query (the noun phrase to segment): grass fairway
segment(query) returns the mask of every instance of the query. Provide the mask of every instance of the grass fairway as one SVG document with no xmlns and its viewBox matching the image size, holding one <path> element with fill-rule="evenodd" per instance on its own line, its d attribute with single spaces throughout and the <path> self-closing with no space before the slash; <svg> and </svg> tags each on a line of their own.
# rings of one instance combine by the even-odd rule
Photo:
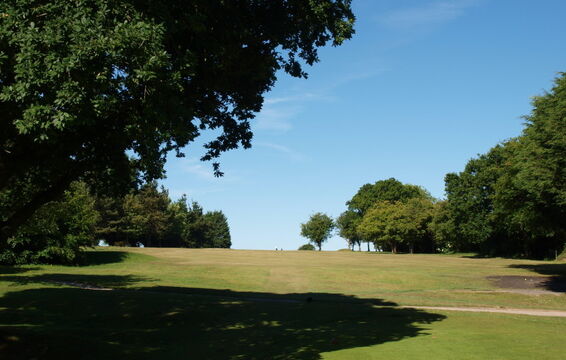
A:
<svg viewBox="0 0 566 360">
<path fill-rule="evenodd" d="M 178 359 L 545 359 L 563 359 L 565 352 L 566 318 L 540 317 L 521 315 L 422 310 L 394 307 L 400 305 L 476 306 L 566 310 L 566 295 L 560 288 L 566 272 L 566 263 L 497 259 L 477 259 L 458 256 L 432 255 L 395 255 L 370 253 L 161 249 L 128 249 L 106 248 L 88 253 L 87 265 L 78 267 L 34 266 L 15 268 L 0 267 L 0 359 L 102 359 L 114 358 L 149 359 L 163 358 Z M 545 276 L 544 289 L 501 288 L 488 276 L 519 277 Z"/>
</svg>

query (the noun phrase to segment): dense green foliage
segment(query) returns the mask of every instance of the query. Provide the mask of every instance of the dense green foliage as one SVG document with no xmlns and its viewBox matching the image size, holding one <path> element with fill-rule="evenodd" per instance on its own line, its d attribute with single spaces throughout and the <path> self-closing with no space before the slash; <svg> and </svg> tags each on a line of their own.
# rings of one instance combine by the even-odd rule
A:
<svg viewBox="0 0 566 360">
<path fill-rule="evenodd" d="M 348 209 L 336 220 L 340 236 L 345 237 L 353 249 L 353 243 L 367 242 L 369 252 L 369 244 L 373 243 L 376 249 L 389 250 L 395 253 L 401 245 L 403 250 L 413 252 L 415 247 L 421 251 L 431 251 L 431 236 L 428 227 L 432 217 L 433 198 L 427 191 L 417 185 L 404 184 L 393 178 L 381 180 L 373 184 L 366 184 L 361 187 L 351 200 L 346 203 Z"/>
<path fill-rule="evenodd" d="M 562 74 L 556 79 L 554 88 L 546 94 L 534 98 L 532 113 L 526 117 L 526 126 L 521 136 L 496 145 L 488 152 L 468 161 L 462 173 L 448 173 L 445 178 L 446 200 L 436 201 L 423 189 L 417 186 L 403 184 L 393 178 L 363 185 L 347 204 L 348 208 L 337 220 L 340 235 L 346 239 L 350 245 L 361 240 L 374 243 L 376 249 L 389 250 L 396 252 L 399 248 L 427 252 L 469 251 L 492 256 L 498 255 L 543 258 L 553 258 L 566 248 L 566 75 Z"/>
<path fill-rule="evenodd" d="M 65 0 L 4 0 L 0 4 L 0 111 L 3 120 L 0 125 L 0 242 L 6 242 L 42 205 L 59 197 L 72 181 L 82 179 L 99 191 L 130 189 L 133 182 L 161 177 L 166 156 L 171 150 L 181 157 L 183 148 L 209 128 L 218 136 L 207 143 L 202 160 L 212 160 L 225 151 L 251 145 L 250 121 L 262 107 L 264 94 L 274 86 L 277 70 L 283 70 L 294 77 L 307 77 L 302 65 L 311 65 L 318 61 L 317 48 L 329 43 L 339 45 L 353 34 L 354 17 L 348 0 L 293 1 L 283 0 L 230 2 L 214 0 L 128 0 L 122 1 L 100 0 L 71 1 Z M 217 175 L 221 175 L 217 164 L 213 164 Z"/>
<path fill-rule="evenodd" d="M 384 201 L 388 201 L 392 202 L 399 201 L 403 202 L 413 198 L 425 198 L 430 196 L 426 190 L 418 186 L 409 184 L 404 184 L 393 178 L 385 180 L 380 180 L 373 184 L 366 184 L 361 187 L 351 200 L 346 203 L 349 209 L 364 215 L 367 210 L 374 206 L 377 202 Z"/>
<path fill-rule="evenodd" d="M 315 246 L 309 243 L 302 245 L 297 249 L 300 250 L 312 251 L 316 250 Z"/>
<path fill-rule="evenodd" d="M 330 237 L 335 226 L 333 219 L 327 215 L 322 213 L 314 213 L 306 223 L 301 224 L 301 236 L 302 236 L 308 239 L 318 247 L 319 251 L 321 250 L 322 243 L 326 241 Z"/>
<path fill-rule="evenodd" d="M 458 250 L 454 248 L 454 244 L 458 239 L 455 234 L 457 233 L 456 225 L 450 209 L 448 201 L 443 200 L 435 203 L 432 212 L 432 219 L 429 225 L 429 228 L 432 234 L 436 250 L 443 252 L 452 252 Z"/>
<path fill-rule="evenodd" d="M 394 254 L 402 243 L 412 254 L 417 244 L 423 247 L 429 236 L 428 226 L 432 218 L 432 211 L 433 205 L 430 200 L 421 198 L 413 198 L 404 202 L 400 201 L 393 202 L 389 201 L 380 201 L 374 204 L 365 214 L 358 226 L 358 232 L 365 238 L 373 242 L 375 246 L 384 249 L 390 249 Z"/>
<path fill-rule="evenodd" d="M 95 199 L 90 194 L 87 186 L 81 182 L 72 184 L 70 190 L 66 191 L 63 200 L 49 203 L 40 208 L 28 222 L 18 230 L 15 236 L 9 239 L 6 245 L 0 248 L 0 263 L 5 264 L 52 263 L 69 264 L 76 263 L 80 258 L 80 247 L 95 245 L 95 227 L 100 218 L 99 214 L 95 207 Z"/>
<path fill-rule="evenodd" d="M 348 243 L 352 250 L 354 250 L 354 247 L 357 243 L 359 251 L 361 248 L 362 236 L 358 231 L 357 227 L 362 218 L 358 212 L 351 210 L 347 210 L 340 215 L 336 220 L 336 226 L 338 230 L 340 236 L 346 239 Z"/>
<path fill-rule="evenodd" d="M 556 81 L 553 89 L 544 95 L 534 98 L 532 114 L 526 117 L 527 123 L 522 135 L 494 147 L 487 153 L 469 161 L 462 173 L 446 175 L 446 187 L 447 201 L 440 218 L 435 220 L 435 228 L 438 233 L 437 237 L 453 250 L 473 250 L 488 255 L 505 255 L 544 258 L 551 258 L 562 251 L 566 242 L 566 78 L 563 73 Z"/>
<path fill-rule="evenodd" d="M 201 206 L 196 201 L 189 205 L 185 196 L 173 203 L 166 190 L 158 188 L 156 182 L 151 182 L 142 187 L 139 191 L 129 194 L 122 198 L 98 198 L 98 209 L 101 215 L 101 220 L 97 223 L 96 232 L 98 238 L 104 240 L 111 245 L 121 245 L 136 246 L 140 244 L 149 247 L 229 248 L 231 244 L 230 232 L 226 217 L 221 211 L 204 212 Z"/>
<path fill-rule="evenodd" d="M 205 227 L 204 236 L 199 237 L 193 236 L 189 236 L 188 247 L 203 248 L 229 248 L 231 245 L 231 239 L 230 232 L 226 216 L 220 211 L 212 211 L 204 214 L 202 221 Z"/>
<path fill-rule="evenodd" d="M 27 223 L 20 228 L 16 236 L 10 238 L 5 246 L 0 247 L 0 264 L 54 263 L 73 264 L 81 260 L 81 248 L 95 245 L 100 240 L 104 240 L 107 244 L 122 246 L 173 247 L 216 248 L 229 248 L 231 244 L 230 230 L 225 215 L 220 211 L 205 212 L 197 202 L 188 205 L 185 196 L 173 203 L 164 188 L 158 189 L 156 182 L 149 182 L 139 190 L 122 197 L 97 197 L 92 195 L 87 185 L 83 182 L 74 182 L 62 200 L 51 202 L 41 207 Z"/>
<path fill-rule="evenodd" d="M 358 226 L 358 230 L 363 237 L 369 241 L 373 242 L 375 246 L 383 247 L 387 246 L 393 253 L 397 253 L 397 245 L 403 241 L 403 235 L 398 227 L 403 220 L 400 209 L 401 202 L 397 202 L 379 201 L 372 206 L 365 214 Z"/>
</svg>

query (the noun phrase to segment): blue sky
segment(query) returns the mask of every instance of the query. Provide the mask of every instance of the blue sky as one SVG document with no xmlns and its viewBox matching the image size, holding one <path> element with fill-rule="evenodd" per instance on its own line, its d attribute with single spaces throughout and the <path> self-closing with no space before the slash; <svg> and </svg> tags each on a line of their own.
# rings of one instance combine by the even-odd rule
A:
<svg viewBox="0 0 566 360">
<path fill-rule="evenodd" d="M 566 29 L 563 18 L 566 13 L 566 0 L 455 0 L 451 1 L 353 0 L 353 7 L 357 18 L 356 35 L 341 47 L 320 49 L 321 62 L 308 69 L 310 79 L 294 79 L 281 73 L 275 88 L 268 94 L 262 111 L 253 122 L 254 140 L 252 149 L 226 152 L 220 160 L 225 175 L 222 179 L 213 177 L 210 164 L 197 161 L 203 153 L 201 140 L 187 148 L 187 158 L 170 157 L 166 167 L 168 178 L 162 181 L 174 199 L 183 194 L 197 201 L 207 210 L 221 210 L 228 216 L 234 249 L 295 249 L 308 241 L 300 237 L 300 225 L 314 212 L 324 212 L 336 218 L 345 208 L 345 204 L 363 184 L 394 177 L 403 182 L 420 185 L 440 199 L 444 194 L 445 173 L 461 171 L 468 160 L 503 140 L 520 134 L 523 122 L 521 116 L 530 113 L 530 98 L 549 89 L 557 72 L 566 71 Z M 334 250 L 346 247 L 346 241 L 335 235 L 322 249 Z"/>
</svg>

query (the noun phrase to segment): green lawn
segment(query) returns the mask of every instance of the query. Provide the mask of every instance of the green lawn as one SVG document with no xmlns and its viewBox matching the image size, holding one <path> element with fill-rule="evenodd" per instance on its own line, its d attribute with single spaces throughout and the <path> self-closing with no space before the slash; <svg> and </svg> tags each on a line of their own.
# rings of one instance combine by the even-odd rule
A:
<svg viewBox="0 0 566 360">
<path fill-rule="evenodd" d="M 160 249 L 128 249 L 106 248 L 88 253 L 88 265 L 79 267 L 39 266 L 0 269 L 0 359 L 63 358 L 98 359 L 119 358 L 264 359 L 563 359 L 565 352 L 566 318 L 538 317 L 533 316 L 402 309 L 392 305 L 493 306 L 524 308 L 566 309 L 566 293 L 535 295 L 501 292 L 485 277 L 495 275 L 546 276 L 556 279 L 566 275 L 566 263 L 500 259 L 479 259 L 457 256 L 435 255 L 395 255 L 370 253 Z M 119 290 L 85 290 L 64 284 L 69 282 L 115 288 Z"/>
</svg>

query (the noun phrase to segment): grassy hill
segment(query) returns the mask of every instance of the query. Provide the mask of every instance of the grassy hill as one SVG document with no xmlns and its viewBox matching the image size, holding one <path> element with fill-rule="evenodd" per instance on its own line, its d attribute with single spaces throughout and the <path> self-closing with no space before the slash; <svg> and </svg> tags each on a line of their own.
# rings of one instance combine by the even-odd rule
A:
<svg viewBox="0 0 566 360">
<path fill-rule="evenodd" d="M 101 248 L 88 252 L 85 267 L 35 266 L 0 269 L 0 358 L 20 359 L 35 358 L 112 358 L 271 359 L 533 359 L 562 359 L 566 350 L 562 337 L 566 332 L 566 318 L 542 317 L 519 315 L 408 309 L 397 305 L 477 306 L 566 310 L 566 289 L 562 289 L 566 272 L 566 263 L 437 255 L 399 255 L 341 252 L 253 251 L 206 249 L 133 249 Z"/>
</svg>

